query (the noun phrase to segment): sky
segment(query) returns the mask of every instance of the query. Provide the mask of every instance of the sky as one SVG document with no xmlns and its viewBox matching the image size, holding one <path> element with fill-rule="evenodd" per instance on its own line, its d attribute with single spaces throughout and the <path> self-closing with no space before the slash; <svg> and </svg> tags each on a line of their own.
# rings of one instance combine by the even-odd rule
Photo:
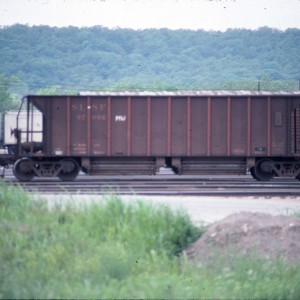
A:
<svg viewBox="0 0 300 300">
<path fill-rule="evenodd" d="M 46 25 L 57 27 L 75 26 L 80 27 L 102 26 L 110 28 L 130 28 L 135 29 L 158 28 L 202 30 L 224 31 L 229 28 L 239 28 L 256 29 L 265 26 L 282 30 L 289 28 L 300 28 L 300 0 L 0 0 L 0 26 L 7 26 L 15 24 Z"/>
</svg>

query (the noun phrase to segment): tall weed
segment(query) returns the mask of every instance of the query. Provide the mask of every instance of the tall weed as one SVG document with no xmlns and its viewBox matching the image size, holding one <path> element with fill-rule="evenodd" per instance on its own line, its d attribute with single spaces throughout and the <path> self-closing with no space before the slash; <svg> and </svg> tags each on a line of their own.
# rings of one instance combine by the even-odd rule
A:
<svg viewBox="0 0 300 300">
<path fill-rule="evenodd" d="M 50 210 L 43 200 L 33 201 L 19 188 L 9 188 L 0 182 L 0 298 L 159 298 L 163 299 L 188 298 L 300 298 L 300 272 L 298 266 L 289 266 L 281 262 L 262 261 L 254 257 L 246 260 L 238 257 L 229 266 L 221 259 L 209 267 L 200 267 L 189 261 L 185 255 L 178 255 L 187 244 L 195 240 L 203 231 L 192 224 L 188 216 L 182 212 L 174 212 L 162 206 L 153 206 L 143 202 L 125 205 L 119 197 L 113 197 L 100 204 L 92 204 L 75 209 L 71 204 L 63 208 L 58 206 Z"/>
</svg>

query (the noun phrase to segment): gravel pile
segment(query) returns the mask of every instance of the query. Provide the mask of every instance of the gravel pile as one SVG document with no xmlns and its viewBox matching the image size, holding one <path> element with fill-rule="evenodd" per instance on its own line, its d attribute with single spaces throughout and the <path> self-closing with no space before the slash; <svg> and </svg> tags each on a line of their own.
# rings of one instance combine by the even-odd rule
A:
<svg viewBox="0 0 300 300">
<path fill-rule="evenodd" d="M 274 216 L 263 213 L 258 213 L 242 212 L 233 214 L 214 224 L 209 227 L 206 233 L 201 236 L 195 243 L 186 250 L 187 255 L 200 265 L 211 263 L 219 258 L 230 259 L 234 259 L 237 255 L 242 256 L 248 256 L 253 254 L 264 259 L 282 259 L 291 263 L 300 263 L 300 218 L 289 216 Z"/>
</svg>

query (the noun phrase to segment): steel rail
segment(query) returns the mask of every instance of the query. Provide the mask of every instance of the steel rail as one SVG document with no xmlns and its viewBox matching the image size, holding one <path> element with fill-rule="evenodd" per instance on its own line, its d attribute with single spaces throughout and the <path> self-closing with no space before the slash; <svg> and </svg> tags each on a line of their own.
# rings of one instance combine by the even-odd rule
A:
<svg viewBox="0 0 300 300">
<path fill-rule="evenodd" d="M 266 182 L 262 182 L 256 181 L 249 176 L 217 176 L 213 177 L 209 176 L 178 176 L 174 175 L 152 176 L 110 176 L 106 177 L 102 176 L 90 176 L 80 175 L 74 182 L 63 182 L 57 179 L 35 179 L 30 182 L 24 182 L 20 183 L 13 178 L 7 177 L 3 180 L 10 186 L 19 186 L 30 194 L 50 194 L 103 195 L 107 194 L 130 195 L 155 195 L 208 196 L 281 196 L 300 196 L 300 183 L 298 180 L 284 179 L 276 179 Z"/>
</svg>

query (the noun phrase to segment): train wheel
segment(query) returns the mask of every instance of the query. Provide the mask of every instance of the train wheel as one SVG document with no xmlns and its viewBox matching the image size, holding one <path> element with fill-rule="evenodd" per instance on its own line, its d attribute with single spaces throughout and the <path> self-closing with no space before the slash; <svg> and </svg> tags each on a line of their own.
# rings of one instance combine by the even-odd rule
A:
<svg viewBox="0 0 300 300">
<path fill-rule="evenodd" d="M 273 179 L 274 175 L 273 166 L 272 168 L 273 162 L 273 161 L 269 159 L 260 159 L 256 164 L 253 171 L 254 175 L 253 177 L 258 180 L 263 181 L 268 181 L 272 179 Z"/>
<path fill-rule="evenodd" d="M 23 158 L 16 161 L 13 167 L 13 173 L 16 178 L 20 181 L 31 181 L 35 176 L 35 174 L 33 170 L 32 169 L 32 163 L 30 159 L 26 158 Z"/>
<path fill-rule="evenodd" d="M 64 159 L 60 161 L 62 168 L 61 172 L 58 174 L 58 178 L 59 178 L 64 181 L 72 181 L 76 178 L 79 173 L 80 169 L 78 164 L 75 160 L 71 159 Z"/>
</svg>

